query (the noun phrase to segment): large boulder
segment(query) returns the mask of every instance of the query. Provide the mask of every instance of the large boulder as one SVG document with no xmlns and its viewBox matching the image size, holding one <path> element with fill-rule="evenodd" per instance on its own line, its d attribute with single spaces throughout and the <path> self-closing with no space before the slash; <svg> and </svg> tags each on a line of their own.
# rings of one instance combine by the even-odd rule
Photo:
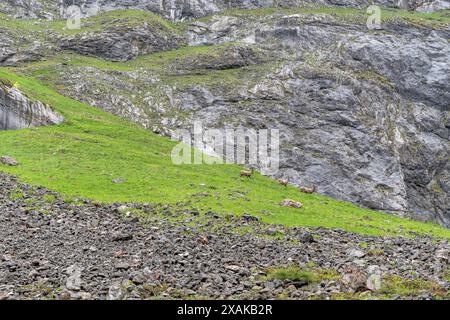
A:
<svg viewBox="0 0 450 320">
<path fill-rule="evenodd" d="M 62 123 L 64 119 L 63 117 L 54 111 L 48 106 L 39 101 L 32 101 L 25 96 L 19 89 L 14 86 L 10 86 L 0 83 L 0 130 L 14 130 L 39 126 L 43 126 Z"/>
</svg>

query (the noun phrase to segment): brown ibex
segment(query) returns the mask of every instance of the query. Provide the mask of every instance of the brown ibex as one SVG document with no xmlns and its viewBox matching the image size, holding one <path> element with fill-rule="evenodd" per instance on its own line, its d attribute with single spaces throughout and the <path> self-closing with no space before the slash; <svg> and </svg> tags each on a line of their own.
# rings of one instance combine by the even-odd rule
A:
<svg viewBox="0 0 450 320">
<path fill-rule="evenodd" d="M 240 172 L 240 176 L 243 177 L 251 178 L 253 174 L 253 168 L 252 168 L 248 170 L 243 170 Z"/>
<path fill-rule="evenodd" d="M 310 194 L 314 193 L 316 191 L 316 187 L 315 186 L 308 188 L 310 187 L 301 187 L 300 185 L 299 190 L 299 191 L 303 193 Z"/>
</svg>

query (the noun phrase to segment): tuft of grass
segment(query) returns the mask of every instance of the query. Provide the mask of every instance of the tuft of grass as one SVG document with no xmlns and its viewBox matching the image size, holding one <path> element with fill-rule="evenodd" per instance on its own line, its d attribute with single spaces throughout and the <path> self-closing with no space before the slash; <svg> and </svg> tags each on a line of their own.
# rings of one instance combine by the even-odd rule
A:
<svg viewBox="0 0 450 320">
<path fill-rule="evenodd" d="M 385 295 L 390 296 L 398 295 L 404 297 L 416 297 L 420 295 L 420 294 L 429 293 L 437 297 L 444 297 L 449 295 L 447 294 L 442 286 L 432 281 L 420 279 L 405 279 L 398 276 L 391 276 L 383 278 L 383 286 L 380 291 L 380 293 Z"/>
<path fill-rule="evenodd" d="M 405 299 L 412 299 L 419 298 L 423 294 L 430 295 L 431 298 L 439 300 L 440 299 L 450 299 L 450 292 L 448 292 L 440 285 L 430 280 L 418 279 L 408 279 L 391 275 L 383 278 L 383 283 L 382 288 L 378 291 L 350 292 L 345 292 L 332 295 L 331 299 L 336 300 L 382 300 Z"/>
<path fill-rule="evenodd" d="M 370 245 L 366 242 L 361 242 L 357 245 L 359 245 L 359 247 L 363 249 L 367 249 L 369 246 Z"/>
<path fill-rule="evenodd" d="M 442 279 L 445 281 L 450 282 L 450 267 L 447 267 L 443 274 Z"/>
<path fill-rule="evenodd" d="M 21 192 L 17 191 L 19 192 L 15 192 L 10 195 L 10 199 L 13 200 L 18 200 L 23 199 L 25 198 L 25 194 Z"/>
<path fill-rule="evenodd" d="M 6 28 L 11 31 L 19 31 L 27 34 L 45 32 L 55 33 L 64 36 L 90 32 L 99 32 L 109 28 L 116 28 L 123 29 L 141 25 L 145 23 L 148 26 L 162 30 L 166 30 L 172 32 L 178 32 L 175 24 L 153 13 L 142 10 L 128 10 L 115 10 L 104 12 L 94 16 L 82 19 L 80 28 L 72 29 L 67 28 L 67 19 L 57 20 L 29 19 L 30 20 L 16 19 L 12 18 L 0 12 L 0 28 Z"/>
<path fill-rule="evenodd" d="M 53 204 L 56 200 L 56 197 L 53 195 L 44 195 L 43 198 L 44 201 L 51 204 L 52 202 Z"/>
<path fill-rule="evenodd" d="M 340 279 L 342 275 L 337 271 L 333 269 L 325 268 L 317 268 L 319 269 L 314 269 L 314 271 L 316 275 L 319 280 L 336 280 Z"/>
<path fill-rule="evenodd" d="M 291 282 L 303 282 L 309 284 L 316 282 L 318 279 L 317 275 L 310 271 L 298 268 L 299 267 L 291 266 L 293 267 L 288 267 L 269 269 L 267 275 L 267 279 L 270 280 L 293 281 Z"/>
<path fill-rule="evenodd" d="M 368 250 L 367 255 L 372 256 L 383 256 L 385 253 L 383 249 L 379 248 L 372 248 Z"/>
</svg>

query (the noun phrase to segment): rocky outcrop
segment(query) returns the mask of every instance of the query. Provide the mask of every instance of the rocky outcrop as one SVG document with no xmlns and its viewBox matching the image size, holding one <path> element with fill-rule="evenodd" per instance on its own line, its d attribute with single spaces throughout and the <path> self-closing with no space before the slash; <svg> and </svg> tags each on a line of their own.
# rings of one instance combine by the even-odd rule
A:
<svg viewBox="0 0 450 320">
<path fill-rule="evenodd" d="M 439 10 L 450 9 L 450 2 L 445 0 L 435 0 L 437 1 L 432 1 L 421 3 L 415 10 L 419 12 L 434 12 Z"/>
<path fill-rule="evenodd" d="M 100 30 L 83 32 L 74 36 L 64 37 L 58 41 L 59 47 L 64 50 L 74 51 L 81 54 L 98 57 L 115 61 L 126 61 L 135 58 L 139 55 L 162 51 L 172 50 L 185 44 L 184 39 L 177 34 L 174 30 L 161 23 L 149 20 L 151 21 L 142 21 L 142 23 L 128 25 L 124 23 L 116 25 L 103 24 Z M 110 17 L 109 21 L 114 21 L 114 17 Z"/>
<path fill-rule="evenodd" d="M 65 51 L 74 52 L 84 55 L 92 56 L 115 61 L 127 61 L 144 54 L 175 49 L 186 44 L 185 39 L 164 20 L 150 13 L 139 16 L 135 15 L 119 18 L 114 15 L 105 14 L 99 19 L 92 18 L 85 21 L 81 29 L 73 30 L 54 28 L 49 28 L 47 22 L 40 21 L 34 23 L 35 29 L 31 29 L 25 24 L 21 24 L 16 28 L 0 25 L 0 66 L 14 66 L 26 62 L 38 61 Z"/>
<path fill-rule="evenodd" d="M 23 32 L 23 30 L 10 30 L 8 27 L 0 26 L 0 66 L 13 66 L 19 63 L 24 62 L 39 61 L 45 54 L 45 52 L 54 51 L 55 49 L 50 41 L 44 41 L 45 37 L 41 37 L 37 32 L 33 34 L 29 32 Z M 42 39 L 39 41 L 36 39 Z"/>
<path fill-rule="evenodd" d="M 33 0 L 8 0 L 0 2 L 0 11 L 19 18 L 36 18 L 55 19 L 63 17 L 68 17 L 70 14 L 68 8 L 72 5 L 78 5 L 83 16 L 92 16 L 101 12 L 119 9 L 139 9 L 153 12 L 172 20 L 177 20 L 202 17 L 208 15 L 224 11 L 228 9 L 249 9 L 279 7 L 290 7 L 299 6 L 307 4 L 318 4 L 327 6 L 365 8 L 373 4 L 387 7 L 430 12 L 443 9 L 448 9 L 450 5 L 449 1 L 445 0 L 331 0 L 219 0 L 107 0 L 65 0 L 55 1 Z"/>
<path fill-rule="evenodd" d="M 259 64 L 264 60 L 267 60 L 262 55 L 262 53 L 249 46 L 235 46 L 231 45 L 224 48 L 224 50 L 217 53 L 208 53 L 196 55 L 177 57 L 168 68 L 170 73 L 178 75 L 189 74 L 201 74 L 209 71 L 218 70 L 223 70 L 241 68 L 247 66 Z"/>
<path fill-rule="evenodd" d="M 39 126 L 43 126 L 62 123 L 64 119 L 63 117 L 54 111 L 48 106 L 39 101 L 30 101 L 19 89 L 0 84 L 0 130 L 14 130 Z"/>
<path fill-rule="evenodd" d="M 54 19 L 57 13 L 57 9 L 58 1 L 28 0 L 2 0 L 0 3 L 0 12 L 5 13 L 12 16 L 16 18 L 37 18 Z"/>
</svg>

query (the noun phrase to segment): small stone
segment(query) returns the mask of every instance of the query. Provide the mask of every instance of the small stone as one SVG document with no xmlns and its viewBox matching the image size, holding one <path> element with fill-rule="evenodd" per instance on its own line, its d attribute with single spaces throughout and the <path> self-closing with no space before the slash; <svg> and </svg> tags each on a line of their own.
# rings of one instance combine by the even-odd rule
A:
<svg viewBox="0 0 450 320">
<path fill-rule="evenodd" d="M 4 293 L 0 292 L 0 301 L 8 300 L 9 298 L 12 294 L 13 293 Z"/>
<path fill-rule="evenodd" d="M 435 254 L 436 258 L 445 262 L 449 262 L 449 251 L 447 249 L 443 248 L 439 249 L 438 249 Z"/>
<path fill-rule="evenodd" d="M 348 254 L 352 257 L 359 258 L 361 258 L 365 256 L 365 253 L 363 251 L 355 249 L 351 249 L 353 250 L 350 250 Z"/>
<path fill-rule="evenodd" d="M 36 267 L 40 265 L 40 263 L 41 263 L 39 259 L 34 259 L 33 261 L 32 259 L 31 265 Z"/>
<path fill-rule="evenodd" d="M 308 233 L 305 233 L 301 235 L 299 239 L 301 241 L 299 242 L 306 243 L 314 243 L 315 241 L 315 240 L 312 234 Z"/>
<path fill-rule="evenodd" d="M 366 285 L 368 289 L 372 291 L 376 291 L 381 289 L 382 283 L 381 276 L 378 274 L 373 274 L 368 277 Z"/>
<path fill-rule="evenodd" d="M 239 266 L 233 265 L 225 265 L 225 267 L 224 265 L 225 269 L 230 270 L 236 272 L 240 270 L 241 268 Z"/>
<path fill-rule="evenodd" d="M 10 261 L 14 258 L 12 256 L 8 254 L 5 254 L 0 256 L 0 260 L 5 261 Z"/>
<path fill-rule="evenodd" d="M 109 300 L 120 300 L 124 298 L 124 292 L 123 294 L 121 283 L 113 283 L 109 288 L 107 298 Z"/>
<path fill-rule="evenodd" d="M 112 182 L 116 184 L 125 183 L 126 181 L 125 179 L 121 178 L 115 178 L 117 179 L 113 179 Z"/>
<path fill-rule="evenodd" d="M 127 270 L 131 267 L 130 266 L 128 263 L 122 262 L 124 263 L 119 263 L 114 267 L 118 270 Z"/>
<path fill-rule="evenodd" d="M 268 281 L 270 282 L 266 282 L 264 285 L 265 289 L 270 290 L 274 290 L 276 288 L 276 284 L 274 282 Z"/>
<path fill-rule="evenodd" d="M 81 290 L 81 285 L 82 281 L 81 278 L 82 268 L 76 264 L 74 264 L 67 269 L 67 274 L 68 272 L 69 276 L 66 281 L 66 288 L 69 290 L 73 291 L 77 291 Z"/>
<path fill-rule="evenodd" d="M 116 233 L 112 235 L 112 241 L 128 241 L 133 239 L 133 235 L 132 234 L 124 233 Z"/>
<path fill-rule="evenodd" d="M 243 214 L 243 216 L 242 216 L 244 220 L 248 221 L 246 222 L 253 221 L 258 221 L 262 218 L 255 216 L 254 216 L 247 214 Z"/>
<path fill-rule="evenodd" d="M 137 273 L 133 273 L 131 278 L 132 282 L 138 285 L 140 285 L 146 282 L 146 278 L 143 273 L 139 272 L 135 272 Z"/>
<path fill-rule="evenodd" d="M 118 212 L 123 212 L 128 210 L 129 209 L 128 206 L 124 205 L 120 205 L 117 209 Z"/>
<path fill-rule="evenodd" d="M 370 265 L 369 267 L 368 265 L 367 272 L 368 274 L 373 275 L 371 274 L 376 274 L 381 275 L 381 268 L 377 265 Z"/>
<path fill-rule="evenodd" d="M 15 159 L 9 156 L 1 156 L 0 159 L 0 163 L 9 166 L 18 166 L 19 164 Z"/>
<path fill-rule="evenodd" d="M 140 220 L 139 217 L 134 217 L 130 219 L 130 222 L 133 223 L 139 223 Z"/>
<path fill-rule="evenodd" d="M 186 289 L 185 288 L 184 293 L 186 296 L 191 296 L 196 295 L 196 292 L 194 290 L 190 289 Z"/>
<path fill-rule="evenodd" d="M 353 259 L 353 264 L 354 264 L 359 267 L 365 267 L 366 265 L 366 261 L 362 259 L 355 259 L 354 261 Z"/>
<path fill-rule="evenodd" d="M 63 290 L 61 293 L 61 300 L 92 300 L 92 296 L 90 293 L 84 292 L 75 292 L 67 290 Z"/>
<path fill-rule="evenodd" d="M 36 278 L 39 274 L 39 272 L 37 270 L 33 269 L 33 271 L 32 269 L 28 275 L 28 277 L 32 279 Z"/>
<path fill-rule="evenodd" d="M 297 287 L 291 284 L 291 286 L 290 284 L 287 288 L 288 291 L 294 291 L 298 288 Z"/>
</svg>

